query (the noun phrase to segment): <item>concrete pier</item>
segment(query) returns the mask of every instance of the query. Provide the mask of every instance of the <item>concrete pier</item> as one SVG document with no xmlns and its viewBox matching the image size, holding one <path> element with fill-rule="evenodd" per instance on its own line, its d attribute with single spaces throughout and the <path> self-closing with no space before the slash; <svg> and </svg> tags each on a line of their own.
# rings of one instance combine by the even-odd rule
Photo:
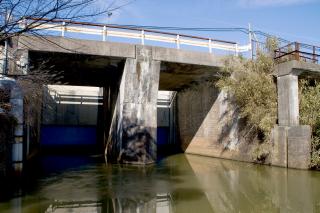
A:
<svg viewBox="0 0 320 213">
<path fill-rule="evenodd" d="M 119 92 L 116 105 L 106 149 L 107 160 L 110 162 L 115 162 L 137 164 L 146 164 L 153 163 L 157 157 L 156 146 L 157 130 L 157 100 L 160 69 L 160 62 L 152 60 L 152 49 L 150 48 L 138 46 L 136 50 L 136 59 L 126 59 L 125 65 L 121 80 Z"/>
<path fill-rule="evenodd" d="M 273 147 L 271 164 L 279 166 L 291 168 L 304 169 L 308 169 L 310 164 L 311 156 L 310 157 L 311 149 L 311 126 L 300 125 L 299 120 L 299 96 L 298 79 L 308 76 L 309 77 L 317 77 L 320 73 L 320 65 L 297 61 L 288 61 L 276 66 L 276 71 L 278 94 L 278 125 L 273 128 Z"/>
</svg>

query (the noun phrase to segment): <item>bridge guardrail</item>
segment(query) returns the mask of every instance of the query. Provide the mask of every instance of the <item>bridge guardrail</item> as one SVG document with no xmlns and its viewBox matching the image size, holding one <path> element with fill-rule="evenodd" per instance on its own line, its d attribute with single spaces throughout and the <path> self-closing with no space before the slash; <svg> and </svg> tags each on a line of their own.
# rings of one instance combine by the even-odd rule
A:
<svg viewBox="0 0 320 213">
<path fill-rule="evenodd" d="M 61 32 L 61 36 L 65 36 L 66 32 L 87 34 L 92 35 L 99 35 L 102 37 L 102 41 L 106 41 L 107 37 L 114 37 L 132 39 L 136 39 L 140 40 L 143 46 L 147 40 L 152 41 L 168 43 L 175 44 L 177 49 L 180 49 L 181 45 L 188 45 L 190 46 L 207 48 L 210 54 L 214 49 L 234 52 L 235 55 L 242 52 L 246 52 L 251 50 L 251 44 L 245 45 L 239 45 L 235 42 L 221 40 L 189 35 L 172 33 L 139 28 L 128 27 L 113 25 L 107 25 L 94 23 L 84 22 L 80 22 L 67 20 L 36 18 L 27 17 L 20 23 L 20 27 L 23 28 L 27 26 L 32 29 L 41 30 L 56 31 Z"/>
<path fill-rule="evenodd" d="M 274 51 L 275 55 L 274 59 L 279 62 L 286 61 L 294 60 L 315 63 L 319 64 L 320 54 L 320 47 L 315 46 L 307 44 L 297 42 L 293 42 L 285 46 L 279 48 Z"/>
</svg>

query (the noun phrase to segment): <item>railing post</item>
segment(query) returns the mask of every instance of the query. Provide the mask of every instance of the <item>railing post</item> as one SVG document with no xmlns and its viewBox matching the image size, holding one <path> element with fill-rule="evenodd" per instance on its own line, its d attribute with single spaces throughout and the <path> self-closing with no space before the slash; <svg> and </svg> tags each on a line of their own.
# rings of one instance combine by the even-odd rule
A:
<svg viewBox="0 0 320 213">
<path fill-rule="evenodd" d="M 62 27 L 61 36 L 64 37 L 65 35 L 65 34 L 66 26 L 65 28 L 66 23 L 64 22 L 62 22 Z"/>
<path fill-rule="evenodd" d="M 299 48 L 300 44 L 297 42 L 295 42 L 295 60 L 299 61 L 300 59 L 300 55 L 299 50 L 300 52 L 300 46 Z"/>
<path fill-rule="evenodd" d="M 208 43 L 209 47 L 209 53 L 212 53 L 212 41 L 213 40 L 209 39 L 209 45 Z"/>
<path fill-rule="evenodd" d="M 180 35 L 177 35 L 176 40 L 177 49 L 180 49 Z"/>
<path fill-rule="evenodd" d="M 313 47 L 313 63 L 317 63 L 316 51 L 316 47 L 314 45 Z"/>
<path fill-rule="evenodd" d="M 103 26 L 103 41 L 106 41 L 107 31 L 107 30 L 106 26 Z"/>
<path fill-rule="evenodd" d="M 145 45 L 145 32 L 143 29 L 141 32 L 141 39 L 142 45 Z"/>
<path fill-rule="evenodd" d="M 238 44 L 236 42 L 235 47 L 235 56 L 238 56 Z"/>
</svg>

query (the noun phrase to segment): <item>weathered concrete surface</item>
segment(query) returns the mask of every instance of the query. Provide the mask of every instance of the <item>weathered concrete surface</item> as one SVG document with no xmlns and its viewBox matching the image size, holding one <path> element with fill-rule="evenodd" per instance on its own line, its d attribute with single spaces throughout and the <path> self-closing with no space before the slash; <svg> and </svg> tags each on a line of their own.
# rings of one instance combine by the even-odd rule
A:
<svg viewBox="0 0 320 213">
<path fill-rule="evenodd" d="M 160 90 L 180 91 L 181 90 L 189 87 L 194 84 L 200 84 L 207 81 L 214 81 L 220 77 L 221 73 L 221 67 L 211 66 L 198 65 L 186 64 L 176 63 L 162 62 L 161 65 L 160 79 L 159 86 Z"/>
<path fill-rule="evenodd" d="M 293 75 L 289 75 L 281 76 L 277 77 L 278 100 L 278 117 L 279 125 L 282 126 L 292 126 L 299 125 L 299 100 L 298 93 L 299 95 L 298 81 L 298 77 L 297 75 Z"/>
<path fill-rule="evenodd" d="M 153 59 L 156 60 L 164 62 L 180 63 L 185 64 L 194 65 L 211 66 L 218 67 L 222 67 L 223 65 L 222 57 L 217 56 L 209 53 L 197 52 L 189 51 L 178 49 L 167 48 L 157 47 L 152 47 L 152 49 Z"/>
<path fill-rule="evenodd" d="M 200 85 L 194 85 L 194 87 L 181 91 L 178 94 L 177 100 L 178 134 L 182 145 L 182 149 L 187 153 L 222 158 L 251 162 L 254 161 L 252 153 L 256 147 L 256 143 L 244 130 L 244 124 L 239 117 L 238 113 L 235 108 L 230 102 L 230 97 L 225 93 L 220 91 L 210 82 L 204 82 Z"/>
<path fill-rule="evenodd" d="M 279 64 L 275 68 L 275 74 L 277 77 L 278 99 L 278 120 L 279 126 L 276 126 L 273 131 L 273 147 L 272 164 L 285 167 L 301 169 L 308 169 L 310 164 L 311 153 L 311 130 L 310 126 L 299 126 L 299 97 L 298 78 L 309 76 L 307 77 L 319 78 L 320 74 L 320 65 L 306 62 L 293 60 Z"/>
<path fill-rule="evenodd" d="M 288 128 L 290 127 L 280 126 L 275 126 L 273 130 L 272 131 L 272 139 L 271 137 L 273 147 L 272 148 L 271 160 L 271 164 L 276 166 L 283 167 L 287 167 L 288 165 L 288 140 L 287 142 L 288 134 Z"/>
<path fill-rule="evenodd" d="M 320 75 L 320 66 L 319 64 L 311 63 L 301 61 L 291 60 L 293 61 L 288 61 L 277 65 L 275 68 L 275 75 L 278 76 L 282 76 L 292 74 L 297 75 L 301 75 L 305 74 L 310 75 Z"/>
<path fill-rule="evenodd" d="M 112 120 L 111 127 L 106 150 L 107 162 L 116 162 L 138 164 L 144 164 L 153 163 L 156 159 L 156 146 L 157 110 L 157 99 L 160 69 L 160 62 L 152 60 L 152 53 L 151 48 L 143 47 L 137 47 L 137 59 L 127 59 L 122 76 L 117 102 Z"/>
<path fill-rule="evenodd" d="M 119 61 L 126 60 L 119 91 L 115 107 L 108 112 L 113 112 L 111 124 L 105 127 L 111 126 L 106 151 L 108 161 L 140 163 L 151 163 L 156 159 L 155 143 L 156 139 L 157 117 L 156 101 L 158 89 L 180 91 L 178 98 L 178 131 L 183 147 L 187 153 L 191 153 L 232 159 L 237 160 L 252 161 L 251 154 L 254 148 L 254 144 L 241 134 L 243 128 L 237 112 L 232 105 L 228 103 L 226 94 L 220 92 L 214 87 L 209 88 L 206 81 L 213 81 L 219 77 L 218 72 L 223 65 L 221 58 L 208 53 L 203 53 L 166 48 L 142 46 L 138 45 L 108 42 L 71 39 L 59 37 L 50 37 L 40 38 L 21 36 L 18 42 L 18 49 L 29 54 L 40 53 L 57 53 L 73 55 L 86 55 L 115 58 Z M 319 68 L 315 65 L 289 63 L 279 66 L 277 71 L 279 94 L 279 124 L 290 127 L 299 125 L 298 79 L 297 75 L 303 73 L 314 72 Z M 100 65 L 104 66 L 104 58 L 97 59 Z M 276 164 L 282 165 L 283 159 L 279 159 Z M 279 155 L 284 150 L 279 150 L 274 156 Z M 81 67 L 81 63 L 77 64 Z"/>
<path fill-rule="evenodd" d="M 20 50 L 36 51 L 45 52 L 68 53 L 113 57 L 124 58 L 137 58 L 136 49 L 139 49 L 139 45 L 124 43 L 109 42 L 86 40 L 65 38 L 65 37 L 46 36 L 41 38 L 32 36 L 19 36 L 17 47 Z M 209 53 L 193 52 L 195 51 L 178 50 L 170 48 L 166 48 L 146 46 L 148 48 L 152 51 L 151 56 L 153 60 L 165 62 L 171 62 L 198 65 L 219 67 L 223 65 L 221 58 Z"/>
<path fill-rule="evenodd" d="M 310 165 L 311 159 L 311 127 L 306 125 L 304 126 L 295 126 L 291 127 L 285 126 L 276 126 L 273 130 L 273 148 L 271 160 L 271 164 L 276 166 L 292 168 L 301 169 L 308 169 Z"/>
<path fill-rule="evenodd" d="M 42 37 L 26 36 L 20 36 L 18 42 L 18 49 L 25 49 L 31 51 L 49 52 L 64 53 L 69 53 L 90 55 L 103 56 L 117 57 L 126 58 L 135 58 L 135 45 L 131 44 L 97 41 L 90 40 L 72 39 L 63 37 L 51 36 Z"/>
<path fill-rule="evenodd" d="M 311 127 L 309 126 L 296 126 L 294 127 L 290 127 L 288 130 L 288 167 L 291 168 L 304 169 L 308 169 L 310 164 L 311 156 Z"/>
</svg>

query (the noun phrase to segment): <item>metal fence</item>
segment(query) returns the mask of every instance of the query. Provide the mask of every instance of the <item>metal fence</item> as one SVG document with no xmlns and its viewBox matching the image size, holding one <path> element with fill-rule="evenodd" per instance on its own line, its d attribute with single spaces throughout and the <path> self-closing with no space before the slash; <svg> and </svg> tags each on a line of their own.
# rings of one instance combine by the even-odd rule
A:
<svg viewBox="0 0 320 213">
<path fill-rule="evenodd" d="M 302 43 L 294 42 L 279 48 L 275 50 L 275 55 L 274 59 L 279 62 L 287 61 L 292 60 L 302 61 L 314 63 L 319 63 L 320 53 L 320 47 L 315 46 Z"/>
</svg>

